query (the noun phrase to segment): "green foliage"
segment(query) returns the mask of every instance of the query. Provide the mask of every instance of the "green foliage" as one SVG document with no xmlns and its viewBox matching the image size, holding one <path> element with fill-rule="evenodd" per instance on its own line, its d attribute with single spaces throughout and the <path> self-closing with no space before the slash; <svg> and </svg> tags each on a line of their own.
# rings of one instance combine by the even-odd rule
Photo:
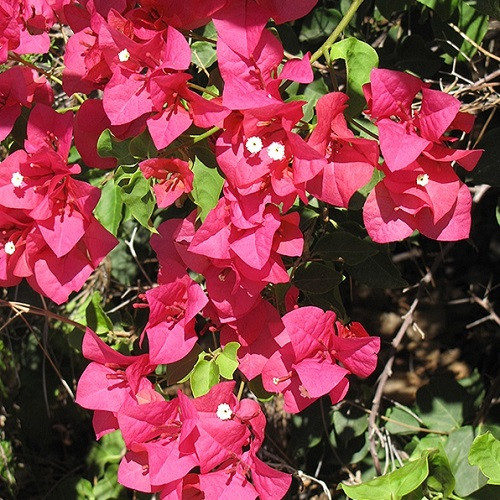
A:
<svg viewBox="0 0 500 500">
<path fill-rule="evenodd" d="M 392 262 L 387 246 L 378 245 L 379 249 L 378 253 L 367 258 L 355 265 L 346 264 L 345 269 L 352 277 L 360 282 L 373 287 L 382 288 L 403 288 L 409 284 L 402 278 L 399 268 Z"/>
<path fill-rule="evenodd" d="M 135 160 L 130 153 L 129 148 L 130 140 L 120 141 L 113 135 L 108 128 L 101 133 L 97 143 L 97 148 L 98 154 L 102 157 L 113 157 L 117 159 L 119 165 L 127 165 L 134 164 Z"/>
<path fill-rule="evenodd" d="M 466 497 L 481 488 L 487 483 L 487 479 L 482 473 L 479 467 L 470 465 L 468 461 L 468 454 L 476 434 L 476 430 L 471 426 L 465 426 L 451 432 L 445 445 L 444 448 L 449 460 L 450 466 L 456 481 L 454 492 L 461 497 Z"/>
<path fill-rule="evenodd" d="M 428 456 L 424 456 L 414 461 L 410 461 L 402 467 L 390 473 L 359 485 L 351 486 L 344 484 L 340 485 L 346 494 L 354 500 L 398 500 L 410 493 L 420 486 L 426 478 L 429 472 L 428 460 Z"/>
<path fill-rule="evenodd" d="M 352 117 L 358 115 L 365 106 L 366 102 L 362 90 L 363 85 L 369 82 L 370 78 L 370 73 L 373 68 L 378 66 L 378 56 L 375 50 L 368 44 L 353 37 L 349 37 L 332 45 L 330 52 L 330 60 L 342 59 L 345 60 L 347 75 L 347 93 L 349 96 L 349 103 L 347 115 Z"/>
<path fill-rule="evenodd" d="M 470 397 L 466 390 L 451 377 L 433 377 L 429 383 L 418 390 L 416 402 L 420 417 L 426 426 L 431 429 L 448 432 L 460 428 L 464 421 L 465 417 L 469 415 L 471 410 Z"/>
<path fill-rule="evenodd" d="M 314 253 L 322 257 L 335 261 L 341 260 L 347 264 L 354 266 L 377 254 L 379 250 L 376 245 L 367 240 L 361 239 L 346 231 L 338 230 L 327 234 L 320 239 L 314 247 Z"/>
<path fill-rule="evenodd" d="M 344 279 L 342 274 L 334 269 L 318 262 L 306 262 L 298 267 L 294 275 L 293 282 L 296 287 L 305 292 L 322 294 L 329 291 L 340 284 Z"/>
<path fill-rule="evenodd" d="M 119 226 L 122 219 L 123 208 L 123 204 L 119 186 L 110 180 L 108 180 L 102 187 L 100 199 L 94 211 L 95 216 L 104 227 L 114 235 L 117 235 Z"/>
<path fill-rule="evenodd" d="M 199 218 L 203 221 L 206 217 L 212 208 L 216 206 L 221 192 L 224 181 L 223 177 L 219 174 L 216 168 L 209 168 L 196 156 L 192 169 L 194 174 L 193 189 L 191 193 L 193 200 L 199 209 Z"/>
<path fill-rule="evenodd" d="M 500 441 L 493 436 L 490 431 L 475 438 L 470 449 L 468 457 L 469 464 L 473 466 L 477 465 L 481 471 L 488 479 L 488 484 L 500 485 Z"/>
<path fill-rule="evenodd" d="M 221 376 L 226 379 L 231 380 L 233 379 L 233 375 L 238 366 L 237 356 L 237 352 L 240 346 L 237 342 L 230 342 L 223 347 L 219 355 L 215 359 L 215 363 L 217 364 Z"/>
<path fill-rule="evenodd" d="M 151 218 L 156 205 L 156 200 L 151 188 L 149 181 L 145 178 L 140 170 L 135 166 L 121 166 L 116 170 L 115 177 L 115 182 L 120 189 L 121 200 L 126 206 L 131 216 L 135 218 L 141 225 L 152 232 L 157 232 L 152 224 Z"/>
</svg>

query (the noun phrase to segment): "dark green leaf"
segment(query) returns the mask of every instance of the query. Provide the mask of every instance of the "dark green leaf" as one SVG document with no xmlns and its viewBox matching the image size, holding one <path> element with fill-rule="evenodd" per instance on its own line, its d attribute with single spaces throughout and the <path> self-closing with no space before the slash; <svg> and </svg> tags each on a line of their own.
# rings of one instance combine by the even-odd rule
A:
<svg viewBox="0 0 500 500">
<path fill-rule="evenodd" d="M 354 500 L 397 500 L 408 494 L 420 486 L 428 475 L 428 466 L 427 457 L 423 455 L 420 459 L 406 463 L 403 467 L 383 476 L 378 477 L 372 480 L 362 484 L 354 486 L 350 486 L 343 484 L 340 485 L 346 494 Z"/>
<path fill-rule="evenodd" d="M 98 154 L 102 157 L 115 157 L 118 161 L 118 165 L 127 165 L 134 164 L 135 160 L 130 153 L 129 148 L 130 140 L 120 141 L 113 135 L 109 129 L 105 129 L 101 134 L 98 140 L 97 147 Z"/>
<path fill-rule="evenodd" d="M 271 400 L 275 397 L 275 393 L 270 393 L 265 390 L 262 383 L 262 379 L 260 375 L 248 382 L 248 388 L 255 396 L 260 402 L 266 402 Z"/>
<path fill-rule="evenodd" d="M 343 404 L 339 409 L 333 408 L 332 420 L 337 438 L 341 441 L 346 442 L 356 437 L 363 435 L 368 426 L 368 415 L 362 410 L 348 404 Z"/>
<path fill-rule="evenodd" d="M 306 86 L 303 96 L 297 96 L 297 98 L 302 98 L 308 102 L 303 106 L 304 119 L 303 117 L 303 121 L 309 122 L 313 118 L 314 114 L 314 109 L 316 105 L 318 100 L 329 91 L 329 90 L 323 78 L 318 78 Z"/>
<path fill-rule="evenodd" d="M 403 288 L 409 284 L 402 278 L 399 270 L 392 261 L 386 249 L 382 248 L 377 254 L 369 257 L 360 263 L 354 266 L 346 264 L 345 269 L 354 279 L 369 286 L 381 288 Z"/>
<path fill-rule="evenodd" d="M 97 290 L 92 294 L 92 298 L 86 309 L 86 325 L 98 334 L 108 333 L 113 330 L 113 323 L 104 311 L 101 305 L 102 299 L 101 295 Z"/>
<path fill-rule="evenodd" d="M 402 435 L 409 434 L 415 434 L 422 425 L 417 419 L 408 412 L 403 409 L 398 407 L 388 409 L 386 416 L 390 420 L 385 423 L 385 427 L 389 433 Z"/>
<path fill-rule="evenodd" d="M 313 42 L 318 39 L 322 39 L 328 36 L 336 27 L 342 18 L 342 14 L 338 10 L 329 8 L 317 7 L 305 18 L 299 35 L 299 42 Z"/>
<path fill-rule="evenodd" d="M 332 289 L 343 281 L 343 275 L 339 272 L 326 266 L 323 264 L 315 262 L 309 262 L 300 265 L 297 269 L 294 276 L 293 283 L 301 290 L 305 292 L 322 294 Z"/>
<path fill-rule="evenodd" d="M 195 366 L 199 358 L 199 354 L 203 351 L 197 342 L 190 353 L 180 360 L 174 363 L 167 364 L 167 377 L 166 381 L 167 385 L 172 385 L 177 383 L 185 379 L 186 381 L 189 377 L 189 375 Z"/>
<path fill-rule="evenodd" d="M 434 11 L 444 20 L 447 21 L 456 9 L 461 0 L 418 0 L 418 2 L 428 7 Z"/>
<path fill-rule="evenodd" d="M 500 485 L 500 441 L 496 439 L 490 432 L 476 437 L 473 442 L 468 456 L 468 460 L 471 466 L 477 465 L 483 474 L 488 477 L 488 484 Z"/>
<path fill-rule="evenodd" d="M 130 175 L 128 172 L 123 175 L 118 175 L 116 181 L 120 187 L 121 198 L 130 211 L 131 215 L 144 227 L 153 232 L 157 231 L 152 225 L 150 220 L 156 204 L 155 198 L 149 183 L 142 173 L 139 169 L 135 169 L 134 173 Z M 125 171 L 121 166 L 116 172 Z"/>
<path fill-rule="evenodd" d="M 429 455 L 429 460 L 428 460 L 430 472 L 427 481 L 427 486 L 433 490 L 444 495 L 444 498 L 449 498 L 449 496 L 452 492 L 455 486 L 455 479 L 450 467 L 448 459 L 442 445 L 437 449 L 432 451 Z"/>
<path fill-rule="evenodd" d="M 471 426 L 466 426 L 452 432 L 449 436 L 448 440 L 444 446 L 444 448 L 449 460 L 451 469 L 456 480 L 456 484 L 454 490 L 457 495 L 468 498 L 469 495 L 483 487 L 487 482 L 487 478 L 483 475 L 477 466 L 471 466 L 468 461 L 468 454 L 476 434 L 475 429 Z"/>
<path fill-rule="evenodd" d="M 217 205 L 224 181 L 224 180 L 215 168 L 210 168 L 203 164 L 197 156 L 192 169 L 194 174 L 193 187 L 191 194 L 195 203 L 199 208 L 199 218 L 203 221 L 211 210 Z"/>
<path fill-rule="evenodd" d="M 360 113 L 366 104 L 362 88 L 362 86 L 370 81 L 370 73 L 373 68 L 378 66 L 378 56 L 375 50 L 368 44 L 353 37 L 349 37 L 333 45 L 330 51 L 330 60 L 345 59 L 347 75 L 347 93 L 349 96 L 349 106 L 347 110 L 347 114 L 352 117 Z"/>
<path fill-rule="evenodd" d="M 428 384 L 420 388 L 417 392 L 416 401 L 419 412 L 417 413 L 428 428 L 446 432 L 460 427 L 464 420 L 464 415 L 468 415 L 470 408 L 470 398 L 466 390 L 461 387 L 452 377 L 444 376 L 437 376 L 432 378 Z"/>
<path fill-rule="evenodd" d="M 351 265 L 355 265 L 360 263 L 364 260 L 378 253 L 379 249 L 374 244 L 369 241 L 361 239 L 345 231 L 339 230 L 325 235 L 319 240 L 314 248 L 314 253 L 326 258 L 336 261 L 340 259 Z"/>
<path fill-rule="evenodd" d="M 130 153 L 133 157 L 139 161 L 158 156 L 158 151 L 155 146 L 150 135 L 147 130 L 141 134 L 131 139 L 129 146 Z"/>
</svg>

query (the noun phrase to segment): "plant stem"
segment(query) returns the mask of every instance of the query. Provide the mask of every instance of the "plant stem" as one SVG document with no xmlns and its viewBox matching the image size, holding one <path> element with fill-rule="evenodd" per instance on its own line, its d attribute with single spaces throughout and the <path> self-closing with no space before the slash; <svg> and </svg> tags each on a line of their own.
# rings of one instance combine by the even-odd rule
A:
<svg viewBox="0 0 500 500">
<path fill-rule="evenodd" d="M 319 59 L 323 54 L 327 60 L 326 51 L 332 46 L 343 31 L 347 26 L 356 12 L 364 0 L 354 0 L 345 15 L 332 33 L 319 49 L 311 56 L 310 62 L 312 63 Z"/>
</svg>

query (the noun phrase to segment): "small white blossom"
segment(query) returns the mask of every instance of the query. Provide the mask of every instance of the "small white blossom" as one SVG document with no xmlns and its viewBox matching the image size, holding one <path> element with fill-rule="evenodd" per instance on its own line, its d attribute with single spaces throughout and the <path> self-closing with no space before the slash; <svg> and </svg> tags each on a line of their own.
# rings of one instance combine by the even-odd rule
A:
<svg viewBox="0 0 500 500">
<path fill-rule="evenodd" d="M 222 420 L 228 420 L 232 418 L 233 413 L 228 403 L 221 403 L 220 405 L 219 403 L 216 413 L 217 417 Z"/>
<path fill-rule="evenodd" d="M 14 172 L 12 175 L 11 180 L 11 184 L 15 187 L 21 187 L 22 184 L 24 179 L 23 175 L 19 172 Z"/>
<path fill-rule="evenodd" d="M 130 54 L 129 52 L 126 48 L 119 52 L 118 57 L 120 62 L 127 62 L 130 58 Z"/>
<path fill-rule="evenodd" d="M 262 140 L 257 136 L 253 136 L 249 138 L 248 138 L 245 144 L 246 149 L 251 153 L 254 154 L 258 153 L 262 150 L 263 146 Z"/>
<path fill-rule="evenodd" d="M 285 146 L 281 143 L 277 142 L 273 142 L 268 146 L 267 151 L 269 156 L 272 160 L 279 161 L 283 160 L 285 157 Z"/>
<path fill-rule="evenodd" d="M 9 255 L 13 255 L 16 249 L 15 245 L 12 241 L 8 241 L 5 245 L 4 247 L 5 253 Z"/>
<path fill-rule="evenodd" d="M 427 185 L 429 181 L 429 175 L 427 174 L 420 174 L 419 176 L 418 174 L 416 181 L 417 185 L 419 185 L 423 187 Z"/>
</svg>

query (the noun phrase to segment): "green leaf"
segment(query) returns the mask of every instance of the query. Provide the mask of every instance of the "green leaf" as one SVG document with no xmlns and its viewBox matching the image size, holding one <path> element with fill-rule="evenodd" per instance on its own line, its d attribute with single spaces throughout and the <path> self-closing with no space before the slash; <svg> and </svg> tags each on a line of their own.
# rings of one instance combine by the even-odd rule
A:
<svg viewBox="0 0 500 500">
<path fill-rule="evenodd" d="M 132 216 L 144 227 L 153 232 L 157 231 L 152 225 L 150 220 L 154 210 L 156 202 L 153 192 L 148 181 L 137 167 L 120 167 L 117 171 L 117 177 L 115 180 L 120 188 L 120 192 L 123 203 L 128 207 Z"/>
<path fill-rule="evenodd" d="M 322 39 L 333 31 L 342 18 L 341 12 L 335 9 L 321 7 L 317 7 L 311 11 L 311 12 L 303 21 L 299 37 L 299 42 L 312 42 L 319 39 Z"/>
<path fill-rule="evenodd" d="M 488 484 L 500 485 L 500 441 L 496 439 L 490 432 L 488 432 L 475 438 L 470 449 L 468 460 L 471 466 L 477 465 L 483 474 L 488 477 Z"/>
<path fill-rule="evenodd" d="M 470 398 L 466 390 L 451 377 L 447 376 L 437 376 L 432 378 L 428 384 L 422 387 L 417 391 L 416 402 L 419 411 L 418 414 L 427 427 L 431 429 L 447 432 L 460 427 L 470 407 Z"/>
<path fill-rule="evenodd" d="M 308 262 L 298 267 L 294 275 L 293 283 L 296 287 L 305 292 L 322 294 L 332 289 L 343 281 L 343 275 L 339 272 L 323 264 L 315 262 Z"/>
<path fill-rule="evenodd" d="M 456 9 L 461 0 L 418 0 L 418 2 L 428 7 L 434 11 L 444 20 L 448 20 Z"/>
<path fill-rule="evenodd" d="M 75 490 L 77 494 L 77 498 L 82 499 L 86 499 L 93 500 L 96 498 L 93 492 L 93 487 L 91 482 L 86 479 L 82 477 L 78 481 L 75 486 Z"/>
<path fill-rule="evenodd" d="M 196 364 L 202 351 L 201 347 L 196 343 L 192 350 L 183 358 L 177 362 L 168 364 L 166 372 L 167 375 L 166 384 L 171 385 L 178 383 L 182 380 L 188 380 L 190 375 Z"/>
<path fill-rule="evenodd" d="M 355 265 L 378 253 L 378 247 L 369 241 L 361 239 L 345 231 L 340 230 L 324 235 L 317 243 L 314 248 L 314 253 L 326 258 L 336 261 L 340 259 L 351 265 Z"/>
<path fill-rule="evenodd" d="M 117 158 L 119 165 L 125 165 L 134 164 L 135 160 L 130 153 L 129 148 L 129 140 L 120 141 L 113 135 L 109 129 L 105 129 L 100 136 L 97 143 L 97 148 L 98 154 L 102 157 L 112 157 Z"/>
<path fill-rule="evenodd" d="M 458 5 L 459 18 L 458 23 L 458 28 L 465 34 L 467 38 L 472 40 L 478 45 L 480 45 L 488 29 L 489 21 L 487 16 L 480 13 L 475 9 L 464 1 L 460 1 Z M 461 53 L 457 56 L 459 61 L 467 60 L 466 57 L 472 57 L 477 51 L 476 46 L 472 45 L 468 40 L 461 37 L 463 40 L 460 49 Z"/>
<path fill-rule="evenodd" d="M 335 430 L 336 436 L 340 441 L 347 442 L 356 437 L 363 435 L 368 427 L 368 415 L 362 410 L 348 404 L 342 404 L 340 408 L 333 407 L 332 420 Z"/>
<path fill-rule="evenodd" d="M 255 396 L 260 402 L 266 402 L 270 401 L 274 398 L 276 394 L 267 392 L 263 387 L 261 375 L 259 375 L 248 382 L 248 388 Z"/>
<path fill-rule="evenodd" d="M 215 45 L 212 43 L 204 41 L 197 41 L 191 44 L 192 56 L 191 60 L 194 65 L 202 69 L 206 69 L 210 67 L 217 59 L 217 55 Z"/>
<path fill-rule="evenodd" d="M 376 51 L 368 44 L 353 37 L 349 37 L 332 45 L 330 52 L 330 60 L 344 59 L 346 63 L 347 79 L 347 93 L 349 96 L 349 106 L 347 110 L 347 114 L 352 117 L 360 113 L 365 106 L 366 102 L 362 89 L 363 85 L 370 81 L 370 73 L 373 68 L 378 66 L 378 56 Z"/>
<path fill-rule="evenodd" d="M 207 360 L 202 357 L 197 363 L 191 374 L 190 381 L 191 389 L 194 397 L 198 397 L 208 393 L 211 388 L 219 382 L 219 370 L 217 364 L 212 360 Z"/>
<path fill-rule="evenodd" d="M 444 448 L 449 460 L 451 469 L 456 480 L 454 491 L 459 496 L 468 498 L 471 494 L 484 486 L 488 480 L 477 466 L 471 466 L 468 461 L 468 454 L 476 434 L 475 429 L 471 426 L 465 426 L 450 433 L 448 440 L 445 444 Z"/>
<path fill-rule="evenodd" d="M 99 291 L 95 291 L 92 296 L 92 298 L 86 309 L 86 325 L 98 334 L 108 333 L 113 330 L 113 323 L 104 311 L 101 305 L 102 299 L 101 295 Z"/>
<path fill-rule="evenodd" d="M 195 203 L 199 208 L 199 218 L 203 221 L 211 210 L 217 205 L 224 181 L 223 177 L 218 173 L 217 169 L 208 167 L 202 163 L 200 159 L 196 156 L 192 169 L 194 174 L 193 187 L 191 194 Z"/>
<path fill-rule="evenodd" d="M 402 278 L 399 270 L 392 261 L 386 247 L 382 247 L 378 253 L 369 257 L 360 263 L 354 266 L 346 264 L 345 269 L 354 279 L 369 286 L 381 288 L 403 288 L 409 284 Z"/>
<path fill-rule="evenodd" d="M 385 427 L 389 433 L 401 435 L 410 434 L 414 434 L 418 432 L 418 428 L 422 427 L 421 423 L 413 416 L 408 412 L 403 409 L 398 407 L 388 409 L 386 416 L 390 420 L 385 423 Z"/>
<path fill-rule="evenodd" d="M 230 342 L 225 345 L 220 354 L 216 357 L 215 362 L 219 369 L 220 375 L 226 379 L 231 380 L 233 379 L 233 375 L 239 364 L 237 360 L 237 352 L 240 346 L 240 344 L 236 342 Z"/>
<path fill-rule="evenodd" d="M 154 145 L 153 141 L 150 135 L 146 129 L 144 132 L 139 135 L 132 138 L 129 145 L 129 151 L 132 156 L 136 159 L 140 161 L 146 159 L 158 156 L 158 151 Z"/>
<path fill-rule="evenodd" d="M 428 458 L 429 468 L 429 476 L 427 480 L 427 487 L 444 495 L 444 498 L 449 498 L 449 496 L 452 492 L 455 486 L 455 479 L 450 467 L 448 459 L 442 445 L 440 444 L 437 449 L 431 451 Z"/>
<path fill-rule="evenodd" d="M 102 476 L 108 464 L 118 464 L 126 451 L 124 442 L 120 431 L 117 430 L 102 437 L 99 442 L 94 442 L 91 449 L 86 458 L 86 462 L 89 467 L 97 468 L 100 476 Z"/>
<path fill-rule="evenodd" d="M 93 488 L 93 493 L 97 499 L 102 500 L 114 500 L 119 498 L 120 493 L 125 489 L 122 485 L 118 483 L 118 465 L 116 464 L 107 468 L 105 472 L 104 477 L 97 482 Z"/>
<path fill-rule="evenodd" d="M 123 202 L 120 193 L 120 189 L 113 181 L 109 180 L 104 185 L 101 191 L 101 197 L 94 211 L 95 216 L 104 227 L 114 235 L 116 236 L 122 217 Z"/>
<path fill-rule="evenodd" d="M 421 485 L 429 473 L 427 456 L 424 456 L 419 459 L 408 463 L 402 467 L 390 473 L 367 482 L 356 486 L 340 485 L 346 494 L 354 500 L 397 500 L 410 493 Z"/>
<path fill-rule="evenodd" d="M 390 20 L 393 14 L 397 12 L 406 10 L 408 4 L 410 0 L 376 0 L 376 5 L 382 15 L 388 20 Z"/>
<path fill-rule="evenodd" d="M 321 97 L 329 92 L 329 90 L 323 78 L 318 78 L 306 86 L 303 96 L 297 96 L 297 98 L 303 97 L 307 102 L 303 107 L 304 118 L 303 119 L 304 121 L 308 122 L 313 118 L 314 114 L 314 109 L 318 101 Z"/>
</svg>

